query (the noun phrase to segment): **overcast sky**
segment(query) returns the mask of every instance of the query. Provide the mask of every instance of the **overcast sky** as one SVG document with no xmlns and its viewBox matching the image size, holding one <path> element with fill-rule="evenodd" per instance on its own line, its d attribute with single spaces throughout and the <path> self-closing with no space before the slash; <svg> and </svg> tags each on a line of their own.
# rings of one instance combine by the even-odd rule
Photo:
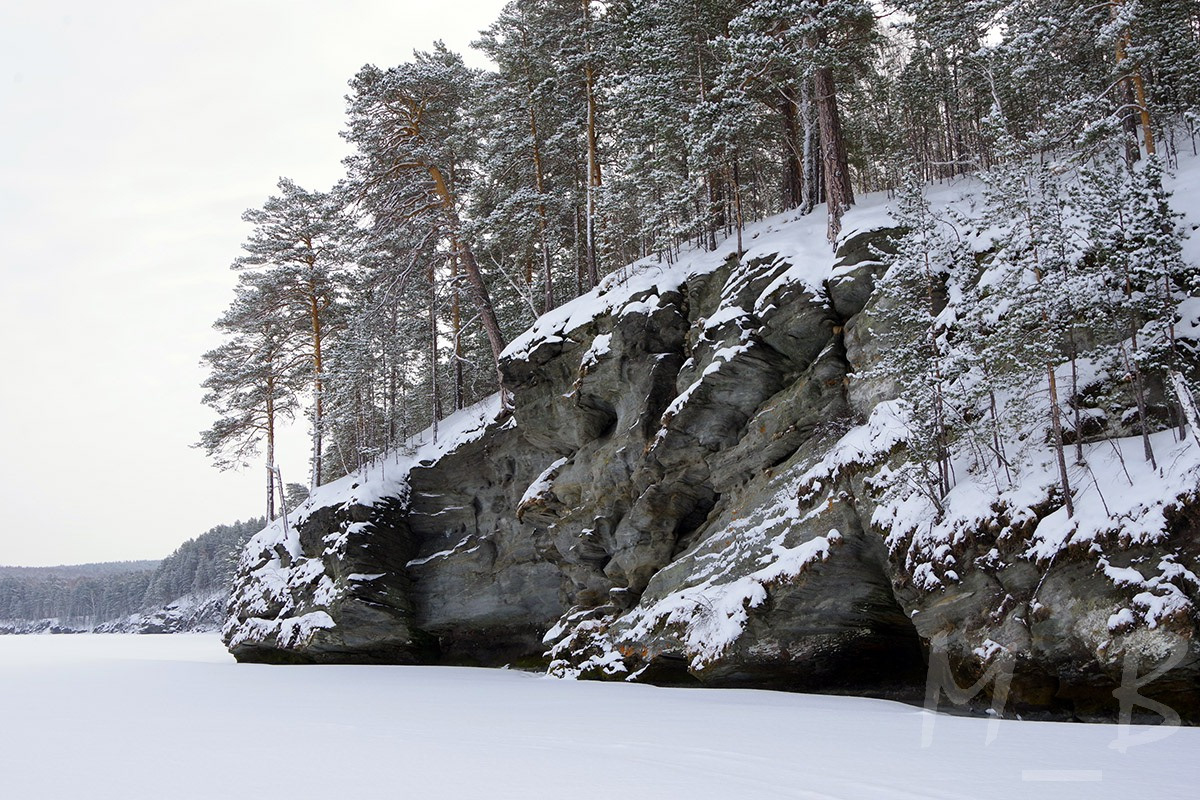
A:
<svg viewBox="0 0 1200 800">
<path fill-rule="evenodd" d="M 262 467 L 238 473 L 218 473 L 192 444 L 214 418 L 201 401 L 199 356 L 219 341 L 210 326 L 231 298 L 235 277 L 228 268 L 249 230 L 239 215 L 264 201 L 282 175 L 310 189 L 327 189 L 339 176 L 346 149 L 340 138 L 347 82 L 364 62 L 390 67 L 439 37 L 460 52 L 497 15 L 503 0 L 276 0 L 104 0 L 8 0 L 0 4 L 0 279 L 0 564 L 37 565 L 164 557 L 183 541 L 215 525 L 264 513 Z M 305 482 L 307 455 L 299 435 L 280 459 L 285 481 Z"/>
</svg>

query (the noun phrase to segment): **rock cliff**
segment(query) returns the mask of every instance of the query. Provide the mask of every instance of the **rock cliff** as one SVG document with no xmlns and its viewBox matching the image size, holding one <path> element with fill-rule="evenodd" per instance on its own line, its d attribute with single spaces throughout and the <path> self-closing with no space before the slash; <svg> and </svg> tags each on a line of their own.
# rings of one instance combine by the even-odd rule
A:
<svg viewBox="0 0 1200 800">
<path fill-rule="evenodd" d="M 1089 715 L 1111 713 L 1122 677 L 1162 673 L 1140 690 L 1195 720 L 1200 709 L 1200 503 L 1200 446 L 1164 430 L 1155 443 L 1173 459 L 1167 473 L 1111 457 L 1127 434 L 1120 413 L 1099 414 L 1090 438 L 1098 493 L 1108 471 L 1124 470 L 1131 488 L 1123 497 L 1096 498 L 1065 535 L 1052 481 L 1033 467 L 1019 492 L 964 481 L 934 516 L 900 477 L 911 458 L 893 385 L 870 369 L 879 357 L 879 250 L 889 242 L 888 217 L 878 208 L 855 211 L 836 255 L 823 242 L 824 221 L 774 219 L 747 233 L 747 252 L 694 253 L 671 265 L 643 261 L 607 278 L 597 290 L 547 315 L 509 347 L 501 364 L 509 407 L 494 399 L 444 422 L 440 434 L 373 468 L 322 488 L 288 521 L 264 529 L 246 548 L 225 629 L 226 641 L 239 660 L 279 662 L 427 662 L 538 666 L 559 675 L 660 682 L 920 695 L 930 663 L 945 664 L 956 683 L 966 687 L 987 673 L 1012 675 L 1006 702 L 1020 710 Z"/>
</svg>

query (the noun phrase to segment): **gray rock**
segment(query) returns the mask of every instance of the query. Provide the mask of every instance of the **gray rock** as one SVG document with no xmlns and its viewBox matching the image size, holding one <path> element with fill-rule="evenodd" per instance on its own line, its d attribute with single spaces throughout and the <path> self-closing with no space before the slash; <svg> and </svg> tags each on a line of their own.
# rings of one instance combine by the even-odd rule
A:
<svg viewBox="0 0 1200 800">
<path fill-rule="evenodd" d="M 922 695 L 928 654 L 946 658 L 954 680 L 967 687 L 1002 658 L 1012 661 L 1012 703 L 1027 713 L 1112 715 L 1114 691 L 1131 654 L 1166 674 L 1142 692 L 1200 718 L 1199 587 L 1180 581 L 1191 609 L 1157 626 L 1113 630 L 1111 617 L 1134 597 L 1097 571 L 1095 554 L 1080 551 L 1043 565 L 1024 556 L 1036 517 L 1007 530 L 1000 518 L 984 518 L 937 558 L 923 553 L 909 540 L 895 541 L 873 521 L 885 475 L 906 458 L 900 447 L 831 470 L 823 465 L 839 438 L 897 392 L 893 380 L 866 374 L 880 357 L 879 312 L 890 300 L 872 293 L 891 230 L 856 235 L 841 248 L 833 275 L 823 288 L 776 281 L 790 265 L 776 257 L 727 262 L 708 273 L 636 294 L 628 313 L 606 313 L 536 344 L 500 364 L 512 407 L 481 436 L 410 472 L 405 493 L 381 505 L 317 508 L 298 531 L 299 555 L 278 542 L 245 553 L 225 633 L 239 660 L 428 662 L 549 666 L 553 673 L 657 682 L 851 691 L 909 698 Z M 1141 548 L 1113 543 L 1121 567 L 1170 560 L 1200 573 L 1200 505 L 1176 508 L 1170 540 Z M 1128 389 L 1098 384 L 1079 398 L 1121 421 Z M 1089 435 L 1126 431 L 1096 412 Z"/>
</svg>

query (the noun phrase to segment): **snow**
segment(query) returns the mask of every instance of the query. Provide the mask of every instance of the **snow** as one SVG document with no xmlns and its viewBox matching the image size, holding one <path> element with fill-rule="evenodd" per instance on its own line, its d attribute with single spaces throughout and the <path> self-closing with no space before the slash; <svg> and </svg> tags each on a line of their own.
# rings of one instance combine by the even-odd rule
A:
<svg viewBox="0 0 1200 800">
<path fill-rule="evenodd" d="M 733 360 L 738 356 L 750 350 L 750 345 L 736 345 L 717 349 L 712 355 L 710 363 L 703 370 L 699 378 L 692 383 L 668 405 L 662 416 L 664 426 L 682 410 L 696 390 L 703 384 L 705 378 L 718 372 L 722 363 L 727 363 Z M 666 434 L 665 426 L 659 433 L 660 437 Z"/>
<path fill-rule="evenodd" d="M 1169 800 L 1193 797 L 1200 777 L 1200 729 L 994 720 L 937 714 L 889 701 L 744 690 L 693 690 L 558 680 L 511 670 L 384 666 L 277 667 L 235 664 L 213 635 L 0 636 L 0 787 L 6 797 L 46 800 L 205 800 L 252 797 L 321 800 L 336 797 L 546 798 L 685 797 L 694 800 L 762 797 L 814 800 L 984 799 L 1017 797 L 1092 800 L 1139 797 Z"/>
<path fill-rule="evenodd" d="M 686 247 L 671 265 L 648 257 L 605 276 L 593 290 L 541 316 L 528 330 L 513 339 L 502 353 L 504 359 L 525 360 L 538 345 L 566 341 L 571 333 L 606 315 L 649 314 L 658 308 L 657 298 L 664 293 L 676 290 L 692 277 L 716 271 L 735 253 L 735 239 L 729 237 L 713 252 Z M 762 312 L 773 293 L 785 285 L 799 284 L 815 295 L 822 292 L 824 281 L 838 274 L 833 268 L 833 250 L 826 238 L 826 220 L 823 214 L 802 215 L 794 211 L 773 216 L 746 227 L 743 234 L 742 270 L 753 261 L 771 262 L 780 266 L 781 273 L 762 294 L 754 311 Z M 866 194 L 845 216 L 839 243 L 861 232 L 892 224 L 887 208 L 887 193 Z M 734 307 L 718 311 L 713 327 L 745 310 Z M 939 196 L 946 202 L 957 193 L 958 187 L 942 187 Z M 594 358 L 607 352 L 607 339 L 598 345 Z"/>
<path fill-rule="evenodd" d="M 928 496 L 910 490 L 917 465 L 890 458 L 908 436 L 908 409 L 903 401 L 878 404 L 867 422 L 851 430 L 806 477 L 810 500 L 831 489 L 841 471 L 866 467 L 877 470 L 867 484 L 880 498 L 871 520 L 875 527 L 887 531 L 890 553 L 908 564 L 917 587 L 931 593 L 959 580 L 952 552 L 975 532 L 995 522 L 1005 526 L 999 538 L 1017 532 L 1029 538 L 1022 557 L 1044 568 L 1066 551 L 1089 551 L 1097 556 L 1161 542 L 1169 536 L 1168 517 L 1177 506 L 1194 498 L 1200 486 L 1200 437 L 1192 435 L 1180 443 L 1170 430 L 1150 435 L 1158 464 L 1143 459 L 1141 438 L 1133 437 L 1085 445 L 1080 462 L 1071 457 L 1068 469 L 1075 507 L 1073 518 L 1061 507 L 1049 514 L 1038 510 L 1056 495 L 1060 481 L 1056 460 L 1043 431 L 1029 428 L 1003 443 L 1012 463 L 1011 476 L 980 465 L 978 457 L 961 449 L 952 454 L 953 487 L 938 509 Z M 1152 630 L 1165 617 L 1195 611 L 1179 584 L 1180 574 L 1164 568 L 1150 578 L 1124 565 L 1115 567 L 1102 560 L 1096 566 L 1119 588 L 1130 590 L 1130 607 L 1113 610 L 1110 628 L 1140 621 Z M 990 246 L 997 232 L 980 224 L 978 199 L 987 190 L 978 179 L 965 179 L 925 189 L 934 216 L 946 215 L 950 207 L 976 252 Z M 1166 185 L 1176 193 L 1171 201 L 1193 229 L 1200 221 L 1200 159 L 1186 158 Z M 999 393 L 997 400 L 1002 417 L 1007 406 L 1025 405 L 1031 419 L 1048 420 L 1048 397 L 1034 393 L 1025 398 Z M 1192 297 L 1182 302 L 1175 334 L 1183 338 L 1200 336 L 1200 299 Z M 1113 380 L 1106 367 L 1085 356 L 1076 363 L 1080 388 Z M 779 275 L 760 301 L 765 302 L 777 286 L 812 278 L 796 278 L 809 267 L 794 266 Z M 1172 388 L 1190 414 L 1195 411 L 1188 388 L 1179 375 L 1172 375 Z M 877 218 L 879 207 L 871 198 L 857 223 L 887 224 Z M 1184 242 L 1184 258 L 1200 261 L 1200 238 L 1193 235 Z M 1057 371 L 1058 386 L 1071 386 L 1070 365 L 1062 364 Z M 1126 409 L 1124 423 L 1135 421 L 1137 409 Z M 1101 409 L 1085 409 L 1083 415 L 1104 416 Z M 942 314 L 954 311 L 952 302 Z"/>
<path fill-rule="evenodd" d="M 913 584 L 924 592 L 941 592 L 972 568 L 957 561 L 974 532 L 994 527 L 1009 556 L 1044 570 L 1068 550 L 1113 583 L 1122 598 L 1106 611 L 1109 631 L 1152 630 L 1173 617 L 1196 613 L 1184 585 L 1200 588 L 1200 579 L 1170 556 L 1129 566 L 1128 547 L 1163 541 L 1172 508 L 1194 496 L 1200 483 L 1200 437 L 1177 441 L 1169 430 L 1152 435 L 1158 465 L 1145 462 L 1137 437 L 1086 444 L 1081 462 L 1069 464 L 1076 513 L 1070 518 L 1052 502 L 1059 484 L 1057 465 L 1043 432 L 1029 426 L 1004 443 L 1011 463 L 1003 472 L 961 446 L 952 453 L 953 489 L 937 503 L 918 490 L 903 446 L 911 433 L 910 402 L 895 400 L 878 404 L 864 423 L 849 430 L 820 457 L 799 462 L 776 477 L 777 498 L 748 517 L 735 519 L 688 554 L 688 579 L 671 592 L 651 586 L 635 608 L 619 618 L 599 612 L 568 613 L 547 637 L 559 676 L 594 670 L 615 677 L 633 678 L 622 654 L 636 643 L 661 637 L 679 645 L 694 670 L 701 670 L 730 650 L 775 587 L 800 582 L 808 569 L 837 556 L 844 540 L 831 521 L 802 542 L 790 533 L 834 507 L 849 475 L 862 474 L 875 507 L 871 522 L 886 533 L 891 557 L 911 571 Z M 250 619 L 230 639 L 275 637 L 281 643 L 300 641 L 327 626 L 328 614 L 290 605 L 309 586 L 318 606 L 330 607 L 346 588 L 326 575 L 322 560 L 301 557 L 294 526 L 314 509 L 406 498 L 408 472 L 479 436 L 500 412 L 497 397 L 446 420 L 403 451 L 318 491 L 291 517 L 290 528 L 270 527 L 250 544 L 252 578 L 245 594 L 273 619 Z M 742 261 L 733 265 L 718 307 L 704 320 L 686 388 L 669 404 L 654 443 L 664 442 L 668 428 L 702 386 L 755 346 L 745 321 L 768 314 L 784 292 L 804 291 L 820 299 L 845 270 L 835 269 L 822 215 L 784 214 L 747 227 Z M 716 251 L 685 250 L 670 265 L 646 259 L 607 276 L 595 290 L 548 313 L 507 347 L 505 359 L 528 359 L 539 345 L 576 342 L 581 350 L 580 375 L 613 353 L 612 317 L 655 314 L 665 294 L 679 289 L 686 281 L 728 265 L 732 248 L 728 241 Z M 978 179 L 962 179 L 927 189 L 932 210 L 942 216 L 953 206 L 963 235 L 978 252 L 1003 232 L 985 225 L 976 207 L 985 187 Z M 861 232 L 893 225 L 885 195 L 864 196 L 844 220 L 841 242 Z M 567 458 L 557 458 L 526 488 L 519 505 L 523 509 L 547 498 Z M 835 782 L 823 793 L 806 773 L 788 785 L 800 796 L 890 796 L 876 792 L 856 793 Z M 1000 391 L 996 399 L 1002 415 L 1008 403 L 1026 403 L 1044 428 L 1049 401 L 1036 391 L 1027 398 Z M 350 536 L 371 536 L 370 526 L 357 522 L 327 536 L 325 556 L 336 560 Z M 1200 303 L 1194 297 L 1182 305 L 1179 336 L 1200 336 Z M 411 568 L 480 548 L 478 538 L 468 536 L 452 547 L 409 562 Z M 1111 378 L 1102 366 L 1084 357 L 1076 364 L 1081 388 Z M 1194 159 L 1173 180 L 1177 187 L 1200 185 L 1200 159 Z M 1200 220 L 1200 192 L 1180 192 L 1177 207 Z M 983 662 L 1001 656 L 1006 646 L 986 638 L 973 651 Z M 1013 774 L 1036 776 L 1075 774 L 1054 772 L 1054 764 L 1037 764 Z M 997 547 L 975 563 L 998 571 L 1006 566 Z M 1080 774 L 1107 775 L 1112 765 L 1098 756 Z M 957 796 L 994 796 L 963 793 L 991 787 L 981 782 L 952 787 Z M 918 797 L 937 796 L 926 783 L 903 784 Z M 594 788 L 607 774 L 580 763 Z M 1200 255 L 1195 237 L 1184 246 L 1193 259 Z M 1059 385 L 1070 385 L 1067 365 L 1058 373 Z M 951 286 L 952 300 L 962 301 L 962 286 Z M 956 309 L 952 302 L 942 314 L 947 325 Z M 675 743 L 679 736 L 668 732 L 659 741 Z M 885 739 L 874 746 L 893 757 Z M 633 782 L 643 794 L 656 795 L 642 783 Z M 754 277 L 755 294 L 742 292 Z M 998 267 L 983 278 L 1000 280 Z M 803 738 L 800 750 L 819 746 Z M 847 760 L 837 764 L 859 775 Z M 378 578 L 353 574 L 351 581 Z M 746 787 L 725 794 L 743 796 Z"/>
<path fill-rule="evenodd" d="M 783 535 L 768 544 L 769 553 L 757 560 L 767 565 L 732 581 L 722 580 L 727 575 L 719 575 L 671 594 L 645 608 L 639 608 L 621 623 L 632 626 L 621 636 L 626 640 L 636 640 L 648 637 L 654 628 L 662 624 L 683 626 L 685 630 L 683 639 L 692 658 L 691 667 L 699 669 L 722 653 L 742 635 L 749 618 L 748 609 L 759 607 L 768 599 L 767 586 L 774 582 L 794 579 L 811 565 L 827 559 L 832 546 L 841 541 L 841 533 L 833 529 L 825 536 L 820 536 L 790 548 L 783 545 Z M 753 538 L 757 528 L 746 538 Z"/>
<path fill-rule="evenodd" d="M 744 633 L 752 610 L 766 602 L 771 588 L 798 581 L 812 567 L 829 559 L 843 542 L 843 534 L 831 526 L 822 534 L 799 541 L 790 541 L 797 522 L 814 520 L 827 510 L 825 503 L 803 513 L 794 499 L 808 487 L 808 474 L 795 467 L 774 477 L 770 500 L 746 515 L 731 519 L 723 529 L 704 540 L 690 553 L 686 586 L 660 594 L 653 581 L 635 608 L 618 619 L 611 617 L 589 618 L 588 613 L 569 612 L 544 638 L 552 660 L 549 670 L 554 675 L 573 677 L 595 670 L 632 680 L 636 676 L 622 656 L 666 629 L 676 636 L 692 668 L 700 671 L 722 656 Z"/>
<path fill-rule="evenodd" d="M 412 466 L 424 462 L 432 462 L 461 445 L 479 438 L 489 424 L 495 420 L 501 410 L 500 397 L 497 393 L 474 405 L 456 412 L 440 421 L 435 432 L 432 427 L 415 436 L 404 448 L 398 449 L 375 463 L 342 478 L 316 488 L 307 500 L 288 516 L 289 525 L 293 527 L 302 522 L 315 509 L 352 504 L 372 506 L 385 499 L 403 497 L 407 492 L 407 475 Z"/>
<path fill-rule="evenodd" d="M 559 471 L 568 462 L 568 458 L 562 457 L 551 463 L 527 488 L 518 505 L 518 509 L 536 501 L 552 489 L 553 482 Z"/>
<path fill-rule="evenodd" d="M 610 353 L 612 335 L 609 333 L 596 336 L 588 350 L 582 358 L 580 369 L 583 371 L 599 363 L 602 358 Z"/>
<path fill-rule="evenodd" d="M 333 619 L 322 609 L 311 610 L 294 620 L 287 617 L 297 612 L 294 598 L 309 593 L 316 604 L 329 609 L 344 593 L 347 583 L 376 580 L 384 574 L 352 574 L 340 583 L 326 573 L 326 560 L 339 558 L 351 536 L 370 536 L 370 523 L 354 522 L 324 536 L 325 549 L 319 558 L 305 558 L 300 548 L 298 528 L 316 509 L 373 506 L 387 499 L 406 499 L 408 492 L 407 476 L 414 466 L 434 461 L 463 444 L 478 439 L 502 411 L 498 393 L 441 421 L 436 430 L 429 428 L 393 452 L 362 469 L 314 490 L 304 503 L 251 538 L 242 554 L 239 580 L 234 589 L 234 600 L 251 613 L 265 615 L 242 621 L 230 617 L 225 626 L 231 645 L 251 639 L 273 641 L 283 646 L 301 645 L 320 629 L 334 627 Z M 424 558 L 419 564 L 449 553 Z"/>
<path fill-rule="evenodd" d="M 447 550 L 439 551 L 422 558 L 414 559 L 407 562 L 406 566 L 410 567 L 423 565 L 435 560 L 448 557 L 458 552 L 472 552 L 473 548 L 470 550 L 463 550 L 470 541 L 470 536 L 462 538 L 454 547 Z"/>
</svg>

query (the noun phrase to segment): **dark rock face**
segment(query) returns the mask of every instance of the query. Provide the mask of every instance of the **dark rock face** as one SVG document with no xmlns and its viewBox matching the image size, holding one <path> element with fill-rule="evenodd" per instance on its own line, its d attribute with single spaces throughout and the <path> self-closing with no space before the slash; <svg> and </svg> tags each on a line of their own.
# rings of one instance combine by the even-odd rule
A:
<svg viewBox="0 0 1200 800">
<path fill-rule="evenodd" d="M 1118 610 L 1136 608 L 1136 587 L 1115 582 L 1090 549 L 1059 554 L 1047 564 L 1027 555 L 1037 518 L 1006 527 L 987 515 L 945 550 L 923 555 L 927 543 L 889 529 L 881 483 L 904 457 L 902 442 L 847 460 L 832 457 L 895 390 L 883 378 L 862 379 L 880 348 L 872 329 L 877 246 L 886 246 L 887 231 L 851 238 L 823 282 L 795 276 L 787 259 L 770 256 L 729 260 L 622 296 L 593 315 L 567 315 L 553 335 L 531 335 L 500 364 L 512 405 L 452 451 L 414 465 L 383 502 L 318 506 L 290 533 L 264 531 L 247 548 L 224 635 L 238 660 L 288 662 L 364 661 L 542 665 L 557 674 L 663 682 L 920 695 L 930 653 L 945 654 L 956 682 L 966 687 L 1001 658 L 1012 662 L 1011 701 L 1022 708 L 1090 715 L 1115 709 L 1112 692 L 1131 653 L 1141 659 L 1141 675 L 1162 666 L 1166 674 L 1142 694 L 1160 697 L 1193 719 L 1200 713 L 1200 597 L 1197 506 L 1176 502 L 1169 537 L 1138 545 L 1111 543 L 1111 565 L 1170 573 L 1180 595 L 1171 615 L 1125 622 Z"/>
</svg>

